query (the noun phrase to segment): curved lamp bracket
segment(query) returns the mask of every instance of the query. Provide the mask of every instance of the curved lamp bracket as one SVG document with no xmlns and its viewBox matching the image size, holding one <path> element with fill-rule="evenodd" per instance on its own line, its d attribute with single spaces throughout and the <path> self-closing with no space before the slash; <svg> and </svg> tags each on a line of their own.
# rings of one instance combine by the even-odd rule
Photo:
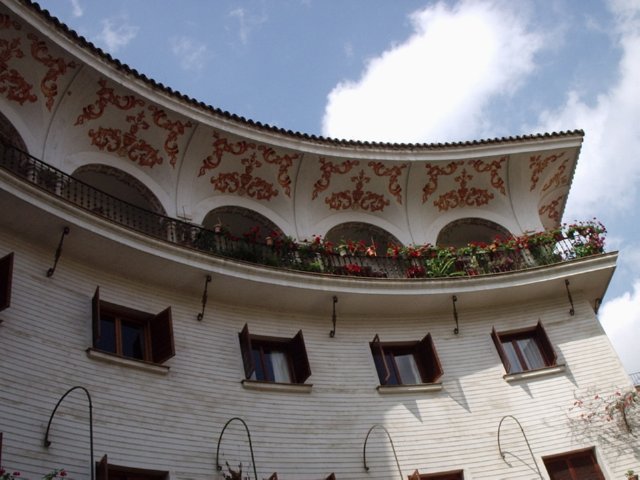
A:
<svg viewBox="0 0 640 480">
<path fill-rule="evenodd" d="M 58 408 L 64 399 L 73 391 L 78 389 L 83 390 L 87 397 L 89 405 L 89 417 L 90 439 L 90 464 L 91 480 L 94 480 L 94 450 L 93 427 L 92 406 L 92 402 L 90 394 L 86 388 L 81 386 L 74 386 L 65 392 L 57 403 L 49 419 L 44 438 L 44 445 L 47 449 L 51 445 L 51 441 L 49 439 L 49 433 L 52 421 Z"/>
<path fill-rule="evenodd" d="M 502 451 L 500 440 L 500 433 L 501 427 L 505 419 L 510 418 L 515 421 L 519 428 L 524 438 L 529 451 L 539 476 L 542 480 L 544 478 L 541 473 L 530 445 L 522 426 L 518 420 L 514 416 L 510 415 L 505 415 L 501 420 L 499 424 L 497 436 L 498 448 L 503 461 L 508 464 L 506 457 L 506 452 Z"/>
<path fill-rule="evenodd" d="M 365 471 L 369 471 L 366 460 L 366 452 L 367 442 L 369 437 L 373 430 L 377 428 L 381 428 L 386 434 L 388 438 L 392 448 L 393 453 L 397 467 L 399 476 L 401 480 L 403 480 L 402 472 L 400 466 L 395 448 L 390 434 L 384 426 L 380 424 L 374 424 L 369 430 L 366 436 L 363 448 L 363 459 L 364 467 Z"/>
<path fill-rule="evenodd" d="M 254 457 L 251 438 L 250 434 L 249 429 L 245 421 L 239 417 L 234 417 L 227 421 L 223 428 L 219 437 L 217 446 L 216 455 L 216 467 L 218 471 L 222 471 L 222 467 L 219 462 L 219 452 L 222 439 L 225 431 L 229 425 L 234 421 L 240 421 L 244 427 L 248 438 L 251 456 L 251 460 L 253 468 L 254 474 L 254 479 L 258 480 L 257 472 Z"/>
</svg>

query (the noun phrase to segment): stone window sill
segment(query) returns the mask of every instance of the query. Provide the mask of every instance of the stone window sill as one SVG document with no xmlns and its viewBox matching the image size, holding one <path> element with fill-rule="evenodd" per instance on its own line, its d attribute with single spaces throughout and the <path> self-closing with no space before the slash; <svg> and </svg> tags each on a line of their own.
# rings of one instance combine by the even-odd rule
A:
<svg viewBox="0 0 640 480">
<path fill-rule="evenodd" d="M 541 377 L 561 373 L 566 370 L 566 364 L 560 364 L 554 366 L 523 372 L 511 374 L 507 374 L 502 377 L 508 382 L 512 382 L 515 381 Z"/>
<path fill-rule="evenodd" d="M 241 381 L 244 388 L 252 390 L 277 392 L 298 393 L 310 393 L 312 389 L 313 384 L 303 384 L 281 383 L 260 381 L 256 380 L 245 379 Z"/>
<path fill-rule="evenodd" d="M 393 394 L 416 393 L 430 392 L 441 391 L 443 387 L 441 383 L 436 383 L 419 384 L 411 385 L 394 385 L 390 386 L 380 385 L 376 388 L 380 394 Z"/>
<path fill-rule="evenodd" d="M 164 365 L 156 364 L 148 362 L 126 358 L 97 350 L 93 348 L 87 348 L 86 353 L 89 358 L 111 364 L 140 370 L 162 375 L 167 375 L 171 367 Z"/>
</svg>

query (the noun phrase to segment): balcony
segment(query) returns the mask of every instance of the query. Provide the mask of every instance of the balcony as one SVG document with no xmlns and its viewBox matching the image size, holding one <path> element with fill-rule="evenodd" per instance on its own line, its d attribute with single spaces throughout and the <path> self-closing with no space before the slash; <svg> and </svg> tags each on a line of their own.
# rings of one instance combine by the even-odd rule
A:
<svg viewBox="0 0 640 480">
<path fill-rule="evenodd" d="M 0 168 L 86 211 L 132 230 L 169 243 L 218 257 L 277 268 L 318 274 L 357 278 L 418 279 L 479 276 L 525 270 L 570 261 L 578 258 L 604 253 L 604 228 L 599 223 L 589 222 L 565 226 L 555 230 L 496 240 L 490 244 L 471 244 L 458 249 L 423 245 L 390 245 L 382 252 L 376 246 L 347 241 L 334 245 L 317 236 L 306 243 L 276 234 L 260 239 L 255 231 L 250 231 L 239 238 L 229 234 L 222 226 L 209 229 L 149 211 L 107 194 L 43 162 L 12 146 L 0 142 Z"/>
</svg>

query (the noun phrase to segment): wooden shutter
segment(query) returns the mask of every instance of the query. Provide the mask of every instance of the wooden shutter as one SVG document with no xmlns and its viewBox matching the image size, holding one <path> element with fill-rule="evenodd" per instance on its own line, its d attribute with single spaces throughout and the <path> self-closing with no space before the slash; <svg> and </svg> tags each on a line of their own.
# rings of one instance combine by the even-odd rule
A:
<svg viewBox="0 0 640 480">
<path fill-rule="evenodd" d="M 106 453 L 98 463 L 97 461 L 96 468 L 96 480 L 108 480 L 108 461 Z"/>
<path fill-rule="evenodd" d="M 277 472 L 275 472 L 266 480 L 278 480 Z"/>
<path fill-rule="evenodd" d="M 175 351 L 173 333 L 171 307 L 169 307 L 157 315 L 151 320 L 150 325 L 151 345 L 153 362 L 158 363 L 162 363 L 175 355 Z"/>
<path fill-rule="evenodd" d="M 379 372 L 380 385 L 386 385 L 390 378 L 391 374 L 390 370 L 387 363 L 382 345 L 379 338 L 378 334 L 376 334 L 371 343 L 372 352 L 374 356 L 374 361 L 376 358 L 379 360 L 379 364 L 383 366 L 383 372 Z"/>
<path fill-rule="evenodd" d="M 556 365 L 557 361 L 557 355 L 540 320 L 536 326 L 536 335 L 538 340 L 538 344 L 540 347 L 547 366 L 551 366 Z"/>
<path fill-rule="evenodd" d="M 501 359 L 505 369 L 507 373 L 511 373 L 511 366 L 506 353 L 502 345 L 502 343 L 497 332 L 493 326 L 491 335 L 499 355 Z"/>
<path fill-rule="evenodd" d="M 420 363 L 419 366 L 425 375 L 424 382 L 429 383 L 435 383 L 442 376 L 443 370 L 433 343 L 432 337 L 429 332 L 421 341 L 417 343 L 414 354 Z"/>
<path fill-rule="evenodd" d="M 253 359 L 252 350 L 252 346 L 250 334 L 248 328 L 248 324 L 245 324 L 242 330 L 239 334 L 239 338 L 241 351 L 245 372 L 245 378 L 250 379 L 255 370 L 255 365 Z"/>
<path fill-rule="evenodd" d="M 420 480 L 420 475 L 418 470 L 415 470 L 408 478 L 408 480 Z"/>
<path fill-rule="evenodd" d="M 2 446 L 3 432 L 0 432 L 0 467 L 2 464 Z"/>
<path fill-rule="evenodd" d="M 13 252 L 0 259 L 0 312 L 10 306 L 12 282 L 13 258 Z"/>
<path fill-rule="evenodd" d="M 98 341 L 101 335 L 101 331 L 100 326 L 101 325 L 100 318 L 100 298 L 99 285 L 95 291 L 92 301 L 92 317 L 93 339 L 93 346 L 96 347 Z"/>
<path fill-rule="evenodd" d="M 293 363 L 293 367 L 295 379 L 295 383 L 304 383 L 311 374 L 310 366 L 303 337 L 302 330 L 301 330 L 291 339 L 290 344 L 291 354 Z"/>
<path fill-rule="evenodd" d="M 336 478 L 334 473 L 332 473 L 324 480 L 336 480 Z"/>
</svg>

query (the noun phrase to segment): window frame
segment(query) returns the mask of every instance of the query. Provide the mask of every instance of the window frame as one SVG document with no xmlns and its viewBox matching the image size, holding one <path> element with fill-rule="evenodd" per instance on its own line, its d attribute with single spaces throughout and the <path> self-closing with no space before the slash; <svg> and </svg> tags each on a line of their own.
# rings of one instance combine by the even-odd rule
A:
<svg viewBox="0 0 640 480">
<path fill-rule="evenodd" d="M 169 471 L 164 471 L 136 468 L 132 468 L 116 465 L 109 464 L 107 455 L 106 454 L 100 459 L 102 460 L 96 462 L 95 466 L 96 480 L 109 480 L 109 474 L 110 472 L 129 475 L 136 480 L 169 480 Z"/>
<path fill-rule="evenodd" d="M 381 342 L 378 334 L 376 334 L 370 344 L 371 351 L 378 376 L 381 386 L 402 386 L 428 384 L 436 383 L 442 376 L 444 372 L 431 335 L 432 334 L 428 333 L 421 341 L 397 342 Z M 395 356 L 410 353 L 414 356 L 414 360 L 421 378 L 421 383 L 403 383 L 398 366 L 395 360 Z M 399 383 L 388 383 L 392 377 L 392 372 Z M 393 364 L 389 365 L 387 357 L 388 354 L 393 356 Z M 382 370 L 377 366 L 382 364 Z"/>
<path fill-rule="evenodd" d="M 290 338 L 256 335 L 249 333 L 248 323 L 246 323 L 239 334 L 239 339 L 245 375 L 245 379 L 251 381 L 279 384 L 303 384 L 311 376 L 311 371 L 303 335 L 300 329 L 295 336 Z M 256 367 L 253 356 L 253 352 L 255 345 L 261 348 L 268 347 L 283 352 L 286 356 L 291 382 L 277 382 L 272 379 L 251 379 L 252 375 L 256 372 Z M 264 359 L 264 354 L 261 349 L 261 359 Z M 263 372 L 268 371 L 263 368 Z"/>
<path fill-rule="evenodd" d="M 573 466 L 570 462 L 573 459 L 588 457 L 593 468 L 593 473 L 597 478 L 594 477 L 593 480 L 606 480 L 606 479 L 598 463 L 595 448 L 592 447 L 583 449 L 542 457 L 543 462 L 551 480 L 554 480 L 553 474 L 559 471 L 550 471 L 548 463 L 563 461 L 568 468 L 567 471 L 573 480 L 582 480 L 576 473 Z"/>
<path fill-rule="evenodd" d="M 496 331 L 495 327 L 492 328 L 491 336 L 507 375 L 529 372 L 557 366 L 557 354 L 540 319 L 537 324 L 533 327 L 519 329 L 500 332 Z M 529 367 L 526 357 L 522 352 L 516 341 L 525 338 L 533 339 L 544 362 L 544 366 L 533 368 Z M 512 344 L 519 362 L 523 369 L 519 371 L 514 371 L 503 344 L 509 342 Z"/>
<path fill-rule="evenodd" d="M 176 355 L 173 334 L 171 306 L 155 315 L 101 300 L 100 295 L 100 289 L 98 285 L 92 300 L 92 318 L 93 348 L 97 351 L 133 361 L 140 361 L 155 364 L 161 364 Z M 143 360 L 122 354 L 122 321 L 129 321 L 143 326 L 144 345 Z M 101 336 L 101 321 L 102 313 L 108 314 L 115 317 L 115 352 L 102 349 L 97 346 Z"/>
<path fill-rule="evenodd" d="M 12 252 L 0 259 L 0 279 L 2 287 L 0 290 L 0 312 L 10 307 L 11 302 L 12 284 L 13 271 L 14 253 Z"/>
<path fill-rule="evenodd" d="M 464 470 L 455 470 L 451 471 L 434 473 L 424 474 L 420 474 L 418 470 L 414 470 L 413 474 L 409 475 L 408 480 L 464 480 Z"/>
</svg>

